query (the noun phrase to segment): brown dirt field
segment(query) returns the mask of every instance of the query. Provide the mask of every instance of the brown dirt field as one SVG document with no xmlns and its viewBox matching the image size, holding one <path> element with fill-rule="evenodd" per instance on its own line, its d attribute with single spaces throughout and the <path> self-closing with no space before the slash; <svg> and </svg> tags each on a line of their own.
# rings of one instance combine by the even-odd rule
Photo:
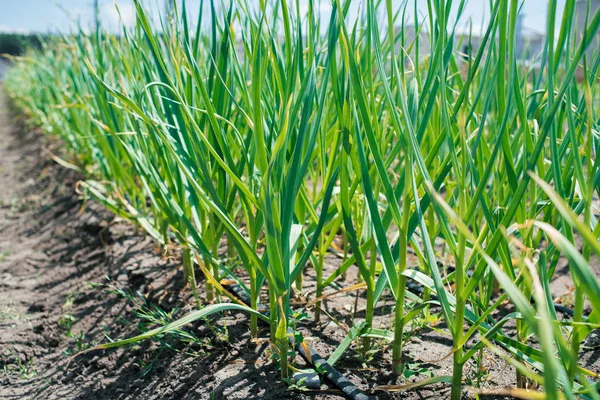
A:
<svg viewBox="0 0 600 400">
<path fill-rule="evenodd" d="M 113 338 L 125 338 L 139 333 L 144 321 L 139 316 L 141 311 L 177 317 L 189 310 L 194 299 L 188 288 L 182 287 L 183 275 L 175 253 L 166 259 L 153 244 L 126 221 L 119 220 L 91 201 L 84 206 L 74 190 L 79 174 L 56 165 L 43 150 L 44 145 L 60 155 L 60 145 L 35 131 L 25 129 L 10 115 L 6 97 L 0 88 L 0 399 L 341 399 L 340 393 L 324 382 L 321 391 L 290 391 L 278 378 L 278 372 L 269 358 L 269 343 L 265 340 L 251 341 L 246 315 L 232 313 L 193 324 L 184 331 L 198 338 L 187 342 L 172 335 L 124 349 L 84 354 L 67 363 L 77 351 Z M 326 314 L 321 324 L 306 322 L 299 327 L 323 357 L 328 357 L 345 335 L 355 301 L 358 307 L 355 318 L 364 314 L 364 299 L 351 293 L 325 301 Z M 451 338 L 442 331 L 428 327 L 415 327 L 405 350 L 407 361 L 436 375 L 452 375 Z M 390 374 L 390 348 L 378 343 L 372 362 L 364 362 L 355 350 L 349 350 L 336 366 L 361 388 L 369 393 L 376 385 L 393 385 L 407 382 Z M 503 361 L 485 351 L 484 362 L 488 370 L 483 387 L 490 389 L 509 388 L 515 385 L 515 370 Z M 443 384 L 403 393 L 374 392 L 381 399 L 449 399 L 449 388 Z M 392 302 L 389 298 L 381 302 L 376 314 L 380 326 L 389 326 Z M 598 353 L 589 353 L 585 365 L 598 371 Z M 309 291 L 314 281 L 313 271 L 308 269 L 305 279 Z M 474 377 L 473 364 L 465 365 L 465 377 Z M 348 275 L 346 286 L 355 280 L 356 270 L 351 270 Z M 327 265 L 331 271 L 338 261 L 333 255 Z M 131 294 L 129 299 L 117 293 L 117 289 Z M 132 299 L 143 302 L 145 307 L 136 306 Z M 569 280 L 566 276 L 562 280 L 568 291 Z M 411 382 L 425 378 L 421 375 L 410 378 Z M 260 338 L 268 337 L 264 329 Z M 465 398 L 473 397 L 465 390 Z"/>
</svg>

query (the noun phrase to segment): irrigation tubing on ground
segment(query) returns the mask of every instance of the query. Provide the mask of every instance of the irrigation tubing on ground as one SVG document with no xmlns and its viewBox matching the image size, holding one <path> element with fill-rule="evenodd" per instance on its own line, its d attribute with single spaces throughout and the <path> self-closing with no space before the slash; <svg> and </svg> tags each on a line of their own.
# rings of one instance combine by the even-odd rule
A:
<svg viewBox="0 0 600 400">
<path fill-rule="evenodd" d="M 296 342 L 292 331 L 288 329 L 288 334 L 291 343 L 298 352 L 318 373 L 322 375 L 330 381 L 346 395 L 346 397 L 352 400 L 374 400 L 378 397 L 370 396 L 364 393 L 339 371 L 335 367 L 330 364 L 319 354 L 311 347 L 304 342 Z M 251 304 L 250 296 L 237 284 L 223 284 L 223 286 L 247 305 Z M 267 316 L 268 312 L 263 304 L 259 303 L 256 307 Z"/>
<path fill-rule="evenodd" d="M 421 283 L 413 281 L 407 281 L 406 286 L 410 291 L 416 294 L 422 294 L 424 291 L 424 287 Z M 555 310 L 561 313 L 570 317 L 574 317 L 574 310 L 564 305 L 556 303 L 552 303 Z M 447 270 L 451 273 L 455 271 L 453 266 L 446 266 Z M 438 262 L 438 267 L 443 269 L 444 265 L 440 262 Z M 470 278 L 473 272 L 469 271 L 468 270 L 467 275 Z M 436 295 L 432 293 L 431 298 L 433 299 L 437 299 Z"/>
</svg>

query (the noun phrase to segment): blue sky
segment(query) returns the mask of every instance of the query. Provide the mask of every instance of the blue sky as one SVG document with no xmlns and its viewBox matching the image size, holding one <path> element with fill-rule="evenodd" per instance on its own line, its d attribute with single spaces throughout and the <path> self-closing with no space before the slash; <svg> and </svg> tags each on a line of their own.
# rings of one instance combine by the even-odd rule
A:
<svg viewBox="0 0 600 400">
<path fill-rule="evenodd" d="M 93 18 L 92 4 L 94 0 L 0 0 L 0 31 L 37 32 L 59 31 L 68 32 L 74 25 L 74 21 L 80 20 L 83 26 L 89 26 Z M 118 29 L 120 19 L 116 9 L 115 4 L 119 7 L 123 20 L 128 24 L 135 18 L 131 0 L 99 0 L 103 22 L 106 27 L 113 30 Z M 522 11 L 525 15 L 524 24 L 526 28 L 542 33 L 545 29 L 546 8 L 547 0 L 524 0 Z M 465 14 L 472 19 L 474 30 L 476 32 L 489 14 L 488 0 L 469 0 Z M 163 7 L 162 0 L 147 0 L 148 6 L 154 9 L 159 9 Z M 329 0 L 322 0 L 322 9 L 325 14 L 329 11 Z M 197 8 L 200 0 L 188 0 L 190 9 Z M 558 15 L 561 15 L 565 0 L 558 0 Z M 418 0 L 423 13 L 426 9 L 426 0 Z M 355 13 L 362 2 L 359 0 L 355 0 L 353 9 Z M 395 3 L 400 4 L 401 0 L 394 0 Z M 466 26 L 466 22 L 462 22 L 462 26 Z"/>
</svg>

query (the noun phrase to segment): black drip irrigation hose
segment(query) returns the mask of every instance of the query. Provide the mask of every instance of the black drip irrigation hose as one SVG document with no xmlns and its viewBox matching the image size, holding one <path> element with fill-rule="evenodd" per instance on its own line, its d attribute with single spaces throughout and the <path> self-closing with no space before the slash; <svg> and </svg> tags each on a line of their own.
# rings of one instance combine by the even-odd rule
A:
<svg viewBox="0 0 600 400">
<path fill-rule="evenodd" d="M 376 400 L 377 397 L 366 395 L 341 373 L 312 348 L 305 343 L 296 343 L 293 333 L 290 329 L 288 332 L 291 344 L 300 355 L 320 374 L 330 381 L 346 395 L 346 397 L 352 400 Z M 245 304 L 249 306 L 251 305 L 250 297 L 239 284 L 224 284 L 222 285 L 237 297 Z M 320 386 L 320 381 L 318 375 L 314 373 L 299 373 L 294 375 L 300 377 L 307 383 L 308 388 L 315 389 Z M 407 288 L 416 294 L 424 293 L 424 286 L 418 282 L 408 281 Z M 574 311 L 568 307 L 557 303 L 553 303 L 555 310 L 568 316 L 573 317 Z M 262 303 L 258 303 L 257 306 L 258 311 L 268 316 L 269 312 L 268 308 Z M 432 294 L 432 300 L 438 297 Z M 449 269 L 453 269 L 450 265 Z"/>
<path fill-rule="evenodd" d="M 303 346 L 299 343 L 295 345 L 296 349 L 306 361 L 314 367 L 317 372 L 335 384 L 349 399 L 360 400 L 374 400 L 376 397 L 369 396 L 360 391 L 352 382 L 331 365 L 311 347 L 307 345 Z M 294 345 L 293 334 L 290 340 Z"/>
<path fill-rule="evenodd" d="M 406 282 L 406 288 L 415 294 L 423 294 L 424 290 L 424 286 L 420 283 L 411 280 Z M 556 303 L 551 303 L 556 311 L 568 316 L 573 317 L 575 312 L 570 308 L 566 306 Z M 453 266 L 446 266 L 447 270 L 451 272 L 455 271 Z M 439 298 L 435 294 L 431 294 L 431 299 L 436 300 Z M 472 270 L 467 272 L 467 277 L 471 278 L 472 274 Z M 440 262 L 438 262 L 438 267 L 443 269 L 444 265 Z"/>
<path fill-rule="evenodd" d="M 288 333 L 292 345 L 295 349 L 318 373 L 322 375 L 331 382 L 344 393 L 347 398 L 353 400 L 376 400 L 377 397 L 366 395 L 346 377 L 319 354 L 314 349 L 304 342 L 296 342 L 296 341 L 290 329 Z M 250 306 L 251 302 L 250 296 L 244 291 L 242 287 L 236 284 L 223 284 L 224 287 L 237 297 L 245 304 Z M 311 388 L 315 388 L 320 387 L 320 381 L 317 374 L 311 373 L 303 373 L 298 375 L 307 382 L 311 382 Z M 265 305 L 259 303 L 257 306 L 258 311 L 268 316 L 269 312 Z"/>
<path fill-rule="evenodd" d="M 407 281 L 406 284 L 407 289 L 416 294 L 422 294 L 424 291 L 424 286 L 417 282 L 411 281 Z M 568 316 L 573 317 L 575 312 L 570 308 L 566 306 L 557 303 L 553 303 L 553 306 L 556 311 Z M 341 257 L 341 253 L 333 247 L 328 247 L 328 251 L 336 256 Z M 444 268 L 444 264 L 438 260 L 437 262 L 439 269 Z M 447 266 L 448 272 L 454 272 L 454 267 L 452 266 Z M 467 271 L 467 277 L 472 277 L 472 271 Z M 436 295 L 432 293 L 431 298 L 435 300 L 438 299 Z"/>
<path fill-rule="evenodd" d="M 406 285 L 407 289 L 413 293 L 418 295 L 422 295 L 424 291 L 424 286 L 419 283 L 411 281 L 407 281 Z M 552 303 L 555 310 L 561 313 L 570 317 L 574 317 L 574 311 L 570 308 L 561 304 L 556 303 Z M 432 293 L 430 296 L 432 300 L 438 300 L 438 296 Z"/>
<path fill-rule="evenodd" d="M 560 304 L 554 303 L 553 302 L 554 309 L 558 312 L 560 312 L 571 317 L 575 316 L 574 315 L 574 310 L 566 306 Z"/>
</svg>

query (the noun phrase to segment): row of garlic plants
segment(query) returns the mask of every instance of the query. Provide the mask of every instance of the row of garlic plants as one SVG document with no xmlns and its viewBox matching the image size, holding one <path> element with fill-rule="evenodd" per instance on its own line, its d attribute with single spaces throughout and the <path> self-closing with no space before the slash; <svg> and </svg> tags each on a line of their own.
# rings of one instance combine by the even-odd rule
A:
<svg viewBox="0 0 600 400">
<path fill-rule="evenodd" d="M 18 106 L 38 125 L 65 141 L 67 161 L 84 172 L 83 192 L 123 218 L 133 221 L 165 247 L 175 241 L 183 248 L 182 261 L 186 282 L 195 289 L 199 270 L 206 276 L 206 300 L 212 304 L 171 325 L 104 346 L 111 347 L 142 340 L 207 315 L 229 309 L 242 309 L 250 313 L 250 334 L 258 335 L 257 319 L 270 323 L 270 336 L 278 350 L 282 378 L 288 376 L 288 330 L 294 309 L 289 302 L 303 287 L 303 273 L 310 267 L 316 271 L 316 297 L 354 266 L 366 293 L 365 319 L 358 332 L 366 350 L 375 338 L 392 341 L 393 371 L 402 373 L 405 326 L 421 315 L 439 312 L 453 341 L 454 376 L 435 379 L 452 384 L 452 399 L 460 398 L 465 363 L 481 363 L 482 348 L 509 355 L 522 388 L 528 380 L 544 384 L 546 398 L 598 398 L 592 372 L 578 365 L 581 343 L 599 322 L 600 288 L 589 261 L 600 253 L 597 200 L 600 176 L 595 157 L 599 142 L 596 111 L 599 58 L 592 45 L 600 24 L 600 13 L 589 14 L 584 22 L 575 19 L 575 0 L 567 0 L 562 18 L 556 18 L 557 0 L 549 0 L 546 41 L 542 53 L 527 63 L 520 62 L 516 40 L 519 0 L 490 0 L 490 18 L 474 51 L 474 37 L 457 33 L 466 1 L 427 0 L 428 16 L 420 17 L 417 1 L 404 1 L 398 9 L 391 0 L 367 0 L 353 19 L 353 0 L 332 0 L 330 14 L 319 13 L 319 2 L 280 1 L 202 3 L 198 20 L 189 21 L 185 1 L 156 24 L 139 0 L 135 0 L 136 23 L 117 35 L 99 30 L 51 40 L 42 49 L 17 60 L 4 84 Z M 575 286 L 573 318 L 567 320 L 557 317 L 549 287 L 560 259 L 566 257 Z M 385 292 L 395 299 L 391 325 L 373 327 L 374 311 Z M 251 298 L 250 306 L 224 301 L 228 294 L 219 283 L 223 277 L 237 282 Z M 325 266 L 325 256 L 336 243 L 343 243 L 344 261 L 333 272 Z M 262 292 L 268 300 L 269 316 L 257 312 Z M 407 289 L 407 279 L 425 287 L 420 295 Z M 218 253 L 224 237 L 233 260 Z M 516 336 L 505 332 L 504 325 L 516 322 Z M 498 317 L 508 301 L 515 311 Z M 408 264 L 408 251 L 415 253 L 418 264 Z M 593 306 L 591 315 L 584 312 L 586 300 Z M 315 319 L 320 319 L 320 304 L 316 302 Z"/>
</svg>

